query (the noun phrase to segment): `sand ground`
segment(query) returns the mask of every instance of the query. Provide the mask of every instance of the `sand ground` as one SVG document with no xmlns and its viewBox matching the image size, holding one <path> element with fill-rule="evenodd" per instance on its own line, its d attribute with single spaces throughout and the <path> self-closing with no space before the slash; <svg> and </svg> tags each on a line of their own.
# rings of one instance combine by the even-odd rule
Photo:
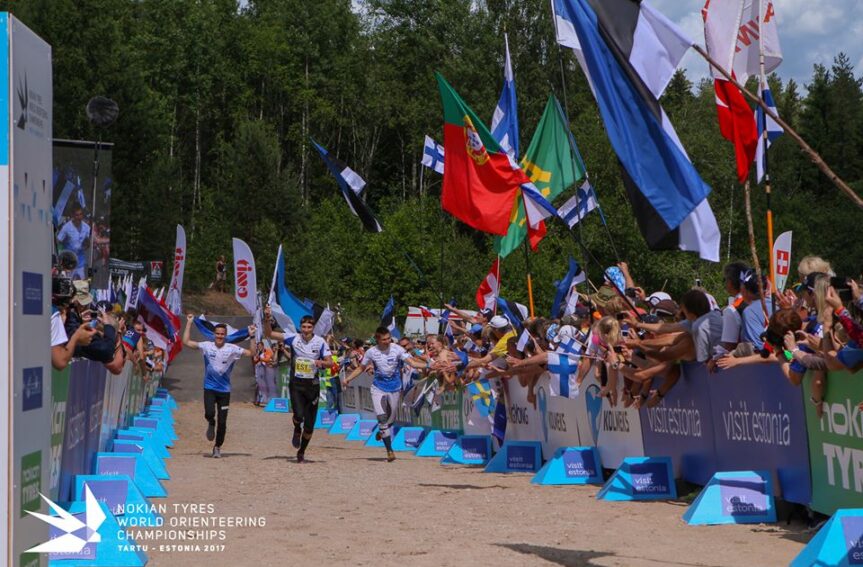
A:
<svg viewBox="0 0 863 567">
<path fill-rule="evenodd" d="M 175 413 L 175 429 L 179 436 L 167 465 L 172 479 L 164 482 L 170 495 L 159 502 L 167 505 L 165 530 L 223 530 L 215 539 L 179 541 L 162 538 L 144 542 L 152 566 L 376 565 L 437 565 L 696 566 L 787 565 L 809 539 L 802 522 L 775 525 L 688 527 L 681 520 L 685 502 L 613 503 L 596 501 L 597 487 L 542 487 L 530 485 L 530 475 L 487 474 L 472 468 L 440 466 L 437 461 L 400 453 L 397 462 L 386 463 L 383 449 L 368 449 L 318 429 L 307 453 L 308 463 L 297 464 L 289 441 L 289 414 L 264 413 L 251 404 L 253 378 L 249 360 L 240 361 L 233 377 L 234 390 L 222 460 L 210 459 L 211 444 L 205 440 L 201 385 L 202 365 L 197 351 L 185 350 L 172 367 L 167 384 L 181 408 Z M 174 527 L 170 524 L 229 517 L 263 518 L 264 526 L 205 528 Z M 197 544 L 201 550 L 171 551 L 160 546 Z M 194 514 L 189 504 L 203 505 Z M 219 546 L 206 552 L 205 545 Z"/>
</svg>

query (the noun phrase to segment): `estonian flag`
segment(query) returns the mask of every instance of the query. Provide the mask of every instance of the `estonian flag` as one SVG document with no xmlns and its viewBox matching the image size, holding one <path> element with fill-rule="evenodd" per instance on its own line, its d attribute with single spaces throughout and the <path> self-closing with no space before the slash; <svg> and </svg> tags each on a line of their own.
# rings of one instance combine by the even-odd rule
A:
<svg viewBox="0 0 863 567">
<path fill-rule="evenodd" d="M 397 326 L 394 311 L 394 297 L 391 295 L 387 303 L 381 316 L 380 326 L 385 327 L 389 330 L 392 337 L 397 340 L 401 338 L 400 332 Z"/>
<path fill-rule="evenodd" d="M 194 319 L 195 326 L 198 330 L 207 340 L 212 341 L 215 337 L 215 326 L 221 323 L 214 321 L 210 321 L 203 314 Z M 248 339 L 249 335 L 247 328 L 237 329 L 229 325 L 225 324 L 227 328 L 227 332 L 226 343 L 236 344 Z"/>
<path fill-rule="evenodd" d="M 553 0 L 558 42 L 574 49 L 593 91 L 611 143 L 618 157 L 626 190 L 642 233 L 651 249 L 679 249 L 698 252 L 703 259 L 719 261 L 720 234 L 716 220 L 707 200 L 710 189 L 694 168 L 659 102 L 660 98 L 683 56 L 693 43 L 668 19 L 645 2 L 637 0 Z"/>
<path fill-rule="evenodd" d="M 503 315 L 510 323 L 518 334 L 521 334 L 523 327 L 523 322 L 528 318 L 529 312 L 526 306 L 500 297 L 497 297 L 497 304 Z"/>
<path fill-rule="evenodd" d="M 312 139 L 313 144 L 320 154 L 325 164 L 336 179 L 343 195 L 349 207 L 355 216 L 359 217 L 364 227 L 367 231 L 379 233 L 383 230 L 380 224 L 366 203 L 360 198 L 359 194 L 365 185 L 365 181 L 355 172 L 344 163 L 330 155 L 328 151 Z"/>
<path fill-rule="evenodd" d="M 556 291 L 551 312 L 551 317 L 556 318 L 561 316 L 561 310 L 567 306 L 566 299 L 571 296 L 573 286 L 586 281 L 586 275 L 579 265 L 571 256 L 569 259 L 569 269 L 563 280 L 556 282 Z"/>
</svg>

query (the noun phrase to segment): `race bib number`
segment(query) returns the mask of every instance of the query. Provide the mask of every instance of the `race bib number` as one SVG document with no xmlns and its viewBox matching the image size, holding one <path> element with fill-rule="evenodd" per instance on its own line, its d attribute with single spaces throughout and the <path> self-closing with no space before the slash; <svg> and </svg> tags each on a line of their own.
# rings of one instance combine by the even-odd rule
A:
<svg viewBox="0 0 863 567">
<path fill-rule="evenodd" d="M 307 358 L 297 358 L 295 362 L 295 376 L 301 378 L 314 378 L 316 374 L 316 370 L 314 360 Z"/>
</svg>

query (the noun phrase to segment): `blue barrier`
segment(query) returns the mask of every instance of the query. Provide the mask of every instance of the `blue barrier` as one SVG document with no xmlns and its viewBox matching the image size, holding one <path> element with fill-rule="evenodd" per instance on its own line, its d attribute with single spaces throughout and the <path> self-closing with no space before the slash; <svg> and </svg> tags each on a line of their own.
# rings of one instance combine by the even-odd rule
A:
<svg viewBox="0 0 863 567">
<path fill-rule="evenodd" d="M 392 445 L 394 451 L 411 452 L 415 452 L 421 444 L 426 435 L 426 431 L 423 427 L 409 426 L 401 427 L 394 437 Z"/>
<path fill-rule="evenodd" d="M 533 484 L 547 485 L 590 484 L 603 484 L 603 478 L 602 467 L 599 453 L 595 447 L 562 447 L 557 449 L 554 455 L 539 471 L 532 480 Z"/>
<path fill-rule="evenodd" d="M 350 432 L 356 422 L 360 420 L 360 414 L 356 413 L 348 413 L 344 414 L 338 414 L 333 425 L 329 428 L 328 433 L 330 435 L 345 435 Z"/>
<path fill-rule="evenodd" d="M 329 429 L 334 424 L 339 412 L 334 410 L 323 409 L 319 408 L 316 417 L 314 428 L 317 429 Z"/>
<path fill-rule="evenodd" d="M 463 435 L 458 437 L 457 441 L 452 445 L 444 457 L 442 457 L 440 463 L 445 465 L 450 464 L 477 465 L 480 466 L 486 466 L 491 458 L 492 449 L 491 444 L 491 437 L 487 435 Z"/>
<path fill-rule="evenodd" d="M 346 435 L 346 440 L 351 441 L 362 441 L 364 442 L 368 440 L 374 432 L 378 423 L 376 420 L 366 420 L 360 419 L 355 423 L 350 432 Z"/>
<path fill-rule="evenodd" d="M 377 434 L 379 430 L 377 426 L 375 428 L 370 436 L 366 441 L 364 445 L 366 447 L 384 447 L 383 441 L 376 438 Z M 397 424 L 392 424 L 389 429 L 392 438 L 399 434 L 398 433 L 402 426 Z"/>
<path fill-rule="evenodd" d="M 146 463 L 158 480 L 169 480 L 170 476 L 163 462 L 155 454 L 148 440 L 141 440 L 137 441 L 127 440 L 115 440 L 112 447 L 111 451 L 117 453 L 138 453 L 142 455 Z"/>
<path fill-rule="evenodd" d="M 126 475 L 133 479 L 145 497 L 167 497 L 167 492 L 146 463 L 142 455 L 134 453 L 97 453 L 94 473 L 98 475 Z"/>
<path fill-rule="evenodd" d="M 717 472 L 683 515 L 684 521 L 691 525 L 774 523 L 777 518 L 769 472 L 759 471 Z"/>
<path fill-rule="evenodd" d="M 666 457 L 629 457 L 624 459 L 620 466 L 613 474 L 597 494 L 596 498 L 601 500 L 618 501 L 644 500 L 658 500 L 675 499 L 677 495 L 672 468 L 671 458 Z"/>
<path fill-rule="evenodd" d="M 535 473 L 542 467 L 542 447 L 539 441 L 506 441 L 500 449 L 485 467 L 484 472 L 508 473 L 521 472 Z"/>
<path fill-rule="evenodd" d="M 858 565 L 863 564 L 863 509 L 839 509 L 835 513 L 791 563 L 789 567 L 840 566 Z"/>
<path fill-rule="evenodd" d="M 431 429 L 427 434 L 418 448 L 415 455 L 421 457 L 444 457 L 457 440 L 459 435 L 457 431 Z"/>
<path fill-rule="evenodd" d="M 148 441 L 156 456 L 162 459 L 166 459 L 171 458 L 170 453 L 165 446 L 156 440 L 153 430 L 142 428 L 129 428 L 116 431 L 116 439 L 121 440 L 135 440 L 144 439 Z"/>
<path fill-rule="evenodd" d="M 134 527 L 158 527 L 161 516 L 154 512 L 151 504 L 143 495 L 133 480 L 128 475 L 77 475 L 76 480 L 76 500 L 84 501 L 84 486 L 88 487 L 96 500 L 107 505 L 112 514 L 124 517 L 124 525 Z"/>
<path fill-rule="evenodd" d="M 287 398 L 271 398 L 268 403 L 264 409 L 265 412 L 283 413 L 287 413 L 291 412 L 290 404 L 290 400 Z"/>
</svg>

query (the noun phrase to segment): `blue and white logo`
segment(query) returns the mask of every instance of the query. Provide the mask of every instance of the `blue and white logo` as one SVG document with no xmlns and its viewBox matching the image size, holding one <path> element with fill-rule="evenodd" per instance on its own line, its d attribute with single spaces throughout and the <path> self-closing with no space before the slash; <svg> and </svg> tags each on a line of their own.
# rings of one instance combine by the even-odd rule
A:
<svg viewBox="0 0 863 567">
<path fill-rule="evenodd" d="M 85 485 L 85 518 L 83 522 L 40 493 L 42 498 L 57 515 L 56 516 L 27 511 L 27 513 L 39 519 L 60 531 L 62 535 L 52 538 L 47 542 L 28 549 L 25 553 L 80 553 L 87 544 L 93 544 L 101 542 L 101 537 L 98 530 L 106 519 L 106 515 L 101 506 L 91 492 L 89 487 Z"/>
</svg>

